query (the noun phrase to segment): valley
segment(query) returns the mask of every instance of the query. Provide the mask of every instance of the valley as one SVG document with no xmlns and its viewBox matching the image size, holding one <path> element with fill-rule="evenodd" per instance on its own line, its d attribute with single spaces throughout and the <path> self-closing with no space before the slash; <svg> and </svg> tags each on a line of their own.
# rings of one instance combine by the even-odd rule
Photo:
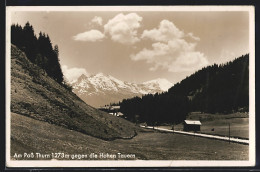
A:
<svg viewBox="0 0 260 172">
<path fill-rule="evenodd" d="M 213 64 L 200 69 L 179 82 L 174 84 L 163 78 L 159 78 L 137 84 L 121 80 L 103 73 L 98 73 L 94 75 L 88 75 L 85 69 L 77 69 L 86 73 L 69 83 L 62 72 L 59 60 L 59 50 L 57 45 L 53 46 L 48 35 L 40 32 L 39 37 L 35 36 L 33 28 L 28 22 L 23 28 L 17 24 L 12 26 L 12 39 L 17 45 L 11 44 L 11 73 L 10 106 L 11 114 L 7 114 L 11 119 L 10 152 L 12 160 L 249 160 L 249 149 L 252 144 L 245 145 L 206 138 L 154 130 L 140 127 L 140 125 L 159 126 L 165 129 L 171 129 L 173 124 L 175 130 L 184 130 L 183 121 L 189 120 L 187 124 L 194 132 L 225 136 L 229 135 L 249 141 L 249 96 L 249 53 L 224 64 Z M 114 107 L 103 106 L 114 103 Z M 103 107 L 107 112 L 101 111 Z M 24 35 L 28 36 L 25 40 Z"/>
<path fill-rule="evenodd" d="M 112 158 L 90 158 L 89 155 L 92 153 L 99 155 L 100 153 L 117 154 L 119 153 L 133 155 L 136 157 L 120 158 L 122 160 L 224 160 L 249 160 L 248 149 L 249 149 L 248 145 L 243 145 L 235 143 L 230 143 L 222 141 L 184 135 L 168 133 L 163 133 L 147 129 L 140 129 L 135 137 L 131 139 L 118 139 L 111 141 L 107 141 L 100 139 L 71 130 L 44 122 L 32 119 L 19 114 L 11 113 L 11 157 L 14 159 L 13 155 L 18 154 L 22 154 L 25 152 L 29 152 L 45 154 L 49 154 L 58 152 L 70 155 L 66 160 L 117 160 Z M 76 158 L 72 159 L 72 155 L 81 155 L 81 158 Z M 25 158 L 15 158 L 18 160 L 29 160 Z M 87 158 L 82 158 L 82 155 L 88 155 Z"/>
<path fill-rule="evenodd" d="M 136 124 L 123 119 L 98 110 L 88 105 L 79 98 L 75 94 L 63 87 L 47 76 L 45 72 L 37 66 L 33 64 L 26 58 L 25 54 L 12 44 L 12 55 L 11 112 L 11 159 L 22 160 L 26 159 L 13 155 L 28 153 L 26 152 L 40 153 L 32 159 L 49 159 L 53 158 L 52 153 L 64 153 L 64 157 L 53 157 L 60 160 L 67 156 L 68 160 L 79 160 L 74 156 L 81 157 L 80 160 L 92 160 L 92 156 L 99 160 L 121 160 L 223 160 L 248 160 L 249 156 L 248 145 L 244 145 L 233 143 L 229 144 L 223 141 L 177 134 L 167 133 L 141 128 Z M 206 132 L 214 127 L 216 132 L 213 134 L 222 134 L 227 131 L 220 129 L 230 117 L 234 124 L 238 124 L 238 127 L 234 127 L 236 133 L 231 132 L 233 136 L 238 136 L 237 133 L 248 133 L 248 116 L 244 113 L 240 113 L 228 115 L 218 115 L 193 113 L 186 118 L 201 120 L 203 124 L 202 132 Z M 103 93 L 107 90 L 112 94 L 112 92 L 127 88 L 135 88 L 137 93 L 137 88 L 132 85 L 121 82 L 110 76 L 108 76 L 111 88 L 96 78 L 104 78 L 104 74 L 99 74 L 93 77 Z M 90 81 L 82 75 L 80 84 L 75 84 L 73 88 L 79 88 L 81 87 L 90 88 Z M 158 86 L 147 86 L 146 88 L 162 88 Z M 240 117 L 245 117 L 242 123 L 238 121 Z M 175 128 L 182 130 L 180 123 Z M 238 135 L 247 138 L 249 135 Z M 240 131 L 245 128 L 245 132 Z M 104 94 L 109 97 L 108 93 Z M 117 87 L 113 86 L 117 83 Z"/>
</svg>

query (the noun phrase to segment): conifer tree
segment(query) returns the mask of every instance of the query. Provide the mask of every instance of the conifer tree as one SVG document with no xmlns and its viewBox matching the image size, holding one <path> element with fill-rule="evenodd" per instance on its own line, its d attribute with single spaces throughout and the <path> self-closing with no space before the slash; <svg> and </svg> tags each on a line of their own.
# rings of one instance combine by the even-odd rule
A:
<svg viewBox="0 0 260 172">
<path fill-rule="evenodd" d="M 57 44 L 53 47 L 50 39 L 48 34 L 47 34 L 40 32 L 38 38 L 35 36 L 33 27 L 28 21 L 23 28 L 21 26 L 17 24 L 13 24 L 11 27 L 11 43 L 15 45 L 23 51 L 25 52 L 29 60 L 33 63 L 34 63 L 46 71 L 47 74 L 59 83 L 63 85 L 64 81 L 63 75 L 59 61 L 59 50 Z"/>
</svg>

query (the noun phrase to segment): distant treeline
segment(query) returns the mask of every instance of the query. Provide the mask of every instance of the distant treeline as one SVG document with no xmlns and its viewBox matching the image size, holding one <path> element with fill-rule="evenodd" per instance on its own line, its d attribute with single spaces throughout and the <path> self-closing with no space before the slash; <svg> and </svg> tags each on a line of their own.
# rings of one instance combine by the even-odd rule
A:
<svg viewBox="0 0 260 172">
<path fill-rule="evenodd" d="M 179 123 L 184 120 L 189 112 L 196 111 L 212 113 L 228 113 L 240 111 L 248 111 L 249 107 L 249 54 L 248 54 L 235 59 L 234 61 L 219 65 L 215 64 L 201 69 L 172 87 L 166 92 L 159 94 L 151 95 L 151 94 L 140 97 L 136 97 L 129 99 L 125 99 L 121 102 L 119 102 L 121 112 L 130 120 L 136 122 L 147 122 L 148 124 L 161 123 Z"/>
<path fill-rule="evenodd" d="M 59 83 L 64 85 L 64 79 L 63 75 L 59 61 L 59 50 L 57 45 L 53 46 L 49 37 L 48 34 L 47 34 L 40 32 L 38 37 L 35 35 L 33 27 L 28 21 L 23 28 L 22 26 L 21 26 L 17 24 L 13 24 L 11 27 L 11 43 L 15 45 L 20 49 L 25 52 L 26 55 L 31 62 L 37 65 L 46 71 L 47 74 Z"/>
</svg>

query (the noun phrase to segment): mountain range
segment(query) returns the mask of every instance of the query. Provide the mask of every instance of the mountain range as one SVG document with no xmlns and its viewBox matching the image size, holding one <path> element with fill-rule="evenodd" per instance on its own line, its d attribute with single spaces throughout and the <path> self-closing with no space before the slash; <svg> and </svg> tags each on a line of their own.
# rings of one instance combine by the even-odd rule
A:
<svg viewBox="0 0 260 172">
<path fill-rule="evenodd" d="M 76 80 L 70 83 L 73 89 L 73 92 L 79 96 L 83 101 L 92 106 L 97 107 L 112 103 L 116 103 L 124 99 L 129 98 L 136 96 L 140 96 L 146 94 L 151 94 L 160 93 L 168 90 L 168 89 L 174 85 L 166 79 L 160 78 L 139 84 L 123 81 L 116 78 L 110 75 L 106 75 L 102 73 L 98 73 L 98 74 L 87 76 L 83 74 Z"/>
</svg>

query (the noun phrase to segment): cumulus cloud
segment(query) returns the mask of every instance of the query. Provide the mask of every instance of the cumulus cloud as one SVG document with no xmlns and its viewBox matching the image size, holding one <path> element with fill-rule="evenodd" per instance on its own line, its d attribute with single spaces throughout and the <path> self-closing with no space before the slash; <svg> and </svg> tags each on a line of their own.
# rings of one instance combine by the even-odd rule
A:
<svg viewBox="0 0 260 172">
<path fill-rule="evenodd" d="M 137 37 L 137 29 L 140 28 L 140 22 L 142 21 L 142 17 L 141 17 L 135 13 L 130 13 L 126 15 L 120 13 L 113 18 L 108 21 L 107 24 L 104 25 L 104 29 L 105 33 L 110 35 L 112 40 L 123 44 L 133 44 L 139 41 L 141 40 Z"/>
<path fill-rule="evenodd" d="M 83 74 L 87 76 L 89 75 L 87 71 L 85 70 L 87 69 L 81 68 L 68 68 L 68 66 L 64 65 L 63 64 L 62 69 L 63 73 L 65 77 L 69 82 L 73 82 L 74 81 Z"/>
<path fill-rule="evenodd" d="M 102 17 L 96 16 L 90 21 L 93 23 L 97 24 L 101 26 L 103 21 Z"/>
<path fill-rule="evenodd" d="M 147 49 L 145 48 L 136 54 L 131 55 L 131 60 L 138 61 L 143 60 L 150 64 L 151 64 L 150 70 L 154 71 L 160 68 L 166 69 L 170 72 L 192 72 L 201 68 L 205 66 L 209 63 L 207 59 L 204 54 L 200 52 L 195 50 L 196 43 L 187 42 L 184 38 L 186 36 L 184 32 L 180 30 L 171 22 L 167 20 L 163 20 L 159 25 L 158 29 L 146 30 L 143 32 L 142 37 L 143 39 L 147 38 L 157 42 L 153 43 L 151 49 Z M 193 34 L 189 34 L 189 36 L 193 36 Z"/>
<path fill-rule="evenodd" d="M 148 30 L 144 30 L 142 35 L 141 38 L 146 39 L 144 38 L 148 38 L 152 40 L 157 41 L 167 42 L 174 39 L 182 38 L 184 36 L 184 32 L 180 30 L 171 22 L 167 20 L 162 20 L 159 25 L 158 29 L 154 28 L 156 29 Z"/>
<path fill-rule="evenodd" d="M 89 31 L 85 31 L 87 32 L 80 33 L 73 37 L 74 40 L 79 41 L 85 41 L 94 42 L 102 40 L 105 36 L 104 34 L 97 30 L 91 30 Z"/>
</svg>

